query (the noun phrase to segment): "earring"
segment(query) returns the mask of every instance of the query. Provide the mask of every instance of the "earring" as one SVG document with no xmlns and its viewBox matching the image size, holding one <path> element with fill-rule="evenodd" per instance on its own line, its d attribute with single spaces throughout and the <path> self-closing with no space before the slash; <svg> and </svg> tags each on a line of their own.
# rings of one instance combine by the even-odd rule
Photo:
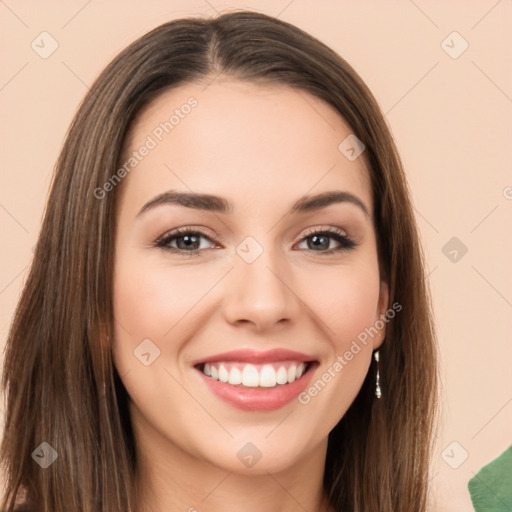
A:
<svg viewBox="0 0 512 512">
<path fill-rule="evenodd" d="M 374 358 L 377 364 L 376 384 L 375 395 L 377 399 L 381 398 L 382 394 L 380 386 L 379 362 L 379 352 L 378 350 L 374 352 Z"/>
</svg>

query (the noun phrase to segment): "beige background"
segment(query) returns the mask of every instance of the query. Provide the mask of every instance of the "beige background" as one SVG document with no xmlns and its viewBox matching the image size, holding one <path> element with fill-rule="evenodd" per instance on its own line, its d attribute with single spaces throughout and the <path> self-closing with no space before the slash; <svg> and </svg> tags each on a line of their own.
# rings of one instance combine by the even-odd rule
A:
<svg viewBox="0 0 512 512">
<path fill-rule="evenodd" d="M 283 0 L 275 1 L 90 1 L 28 2 L 0 0 L 0 46 L 2 54 L 0 81 L 2 175 L 0 190 L 0 222 L 2 237 L 0 277 L 0 343 L 4 346 L 13 311 L 30 264 L 54 164 L 75 109 L 98 73 L 128 43 L 166 20 L 189 15 L 208 15 L 231 8 L 252 8 L 291 22 L 324 41 L 349 61 L 372 89 L 391 127 L 406 168 L 424 244 L 434 299 L 442 358 L 443 400 L 443 424 L 432 474 L 438 512 L 472 512 L 466 482 L 484 465 L 504 451 L 512 442 L 512 341 L 509 328 L 512 310 L 512 273 L 510 269 L 512 250 L 512 176 L 511 170 L 512 96 L 512 5 L 510 1 L 414 1 L 373 2 Z M 42 46 L 40 34 L 46 30 L 58 43 L 58 48 L 49 58 L 42 59 L 31 47 L 33 41 Z M 453 263 L 443 252 L 443 247 L 454 236 L 469 249 Z M 452 58 L 464 48 L 464 39 L 470 45 L 459 57 Z"/>
</svg>

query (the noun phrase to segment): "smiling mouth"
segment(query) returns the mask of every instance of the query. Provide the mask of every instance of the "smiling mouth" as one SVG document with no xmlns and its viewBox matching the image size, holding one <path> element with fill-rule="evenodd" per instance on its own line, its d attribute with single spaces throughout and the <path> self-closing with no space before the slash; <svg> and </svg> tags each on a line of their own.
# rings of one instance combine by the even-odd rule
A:
<svg viewBox="0 0 512 512">
<path fill-rule="evenodd" d="M 285 386 L 299 379 L 319 363 L 315 361 L 308 361 L 288 360 L 262 364 L 256 364 L 234 361 L 223 361 L 198 364 L 194 367 L 211 379 L 240 388 L 266 389 Z"/>
</svg>

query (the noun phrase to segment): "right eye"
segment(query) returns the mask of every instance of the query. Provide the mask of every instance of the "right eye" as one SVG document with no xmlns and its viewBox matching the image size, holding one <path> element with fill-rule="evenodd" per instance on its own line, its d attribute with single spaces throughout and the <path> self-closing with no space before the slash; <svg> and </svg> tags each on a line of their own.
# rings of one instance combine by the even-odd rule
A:
<svg viewBox="0 0 512 512">
<path fill-rule="evenodd" d="M 166 234 L 157 241 L 155 245 L 158 247 L 164 248 L 176 253 L 181 253 L 196 254 L 209 247 L 201 247 L 201 239 L 209 240 L 213 245 L 213 243 L 209 237 L 200 231 L 189 228 L 179 228 Z M 175 241 L 177 245 L 172 245 Z"/>
</svg>

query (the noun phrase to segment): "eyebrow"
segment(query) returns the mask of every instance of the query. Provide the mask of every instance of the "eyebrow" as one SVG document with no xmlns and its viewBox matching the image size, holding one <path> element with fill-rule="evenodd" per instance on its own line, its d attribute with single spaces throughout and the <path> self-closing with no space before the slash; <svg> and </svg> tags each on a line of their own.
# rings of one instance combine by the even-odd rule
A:
<svg viewBox="0 0 512 512">
<path fill-rule="evenodd" d="M 141 209 L 137 215 L 137 217 L 149 210 L 161 205 L 178 205 L 190 208 L 209 211 L 226 214 L 233 214 L 233 204 L 226 199 L 222 197 L 214 195 L 189 192 L 181 192 L 170 190 L 155 197 L 146 203 Z M 316 211 L 337 203 L 347 203 L 354 204 L 363 211 L 366 216 L 370 217 L 370 214 L 365 204 L 356 196 L 349 192 L 343 191 L 329 191 L 313 195 L 307 195 L 300 198 L 291 206 L 289 213 L 300 213 Z"/>
</svg>

